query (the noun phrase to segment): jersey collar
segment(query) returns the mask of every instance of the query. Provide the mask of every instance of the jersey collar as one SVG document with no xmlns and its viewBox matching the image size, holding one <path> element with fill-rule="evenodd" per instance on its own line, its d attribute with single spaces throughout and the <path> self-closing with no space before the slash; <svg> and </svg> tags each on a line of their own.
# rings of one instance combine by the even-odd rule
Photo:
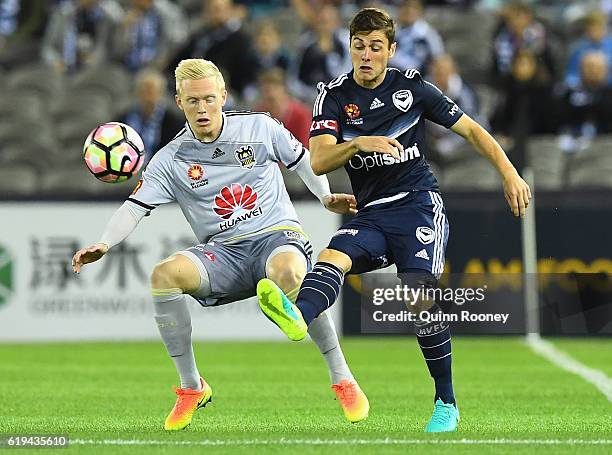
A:
<svg viewBox="0 0 612 455">
<path fill-rule="evenodd" d="M 369 92 L 374 90 L 378 90 L 386 88 L 389 84 L 392 77 L 392 72 L 393 72 L 391 68 L 387 67 L 386 70 L 385 77 L 382 83 L 378 86 L 372 89 L 363 87 L 356 82 L 354 78 L 354 70 L 351 70 L 348 74 L 348 78 L 353 86 L 360 90 Z"/>
</svg>

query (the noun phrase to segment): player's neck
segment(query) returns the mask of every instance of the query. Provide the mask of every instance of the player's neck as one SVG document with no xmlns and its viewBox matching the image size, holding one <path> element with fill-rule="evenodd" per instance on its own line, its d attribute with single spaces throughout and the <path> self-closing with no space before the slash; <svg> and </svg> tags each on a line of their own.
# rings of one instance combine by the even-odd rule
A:
<svg viewBox="0 0 612 455">
<path fill-rule="evenodd" d="M 196 128 L 190 124 L 190 128 L 195 138 L 202 142 L 207 143 L 211 143 L 216 141 L 220 136 L 223 130 L 224 124 L 226 119 L 222 116 L 221 120 L 218 127 L 206 133 L 198 133 Z"/>
<path fill-rule="evenodd" d="M 353 78 L 357 85 L 364 88 L 369 89 L 373 89 L 381 85 L 385 78 L 387 72 L 386 68 L 377 78 L 370 80 L 363 80 L 356 77 L 355 72 L 353 72 Z"/>
<path fill-rule="evenodd" d="M 196 138 L 202 142 L 207 143 L 211 143 L 216 141 L 219 137 L 221 133 L 222 128 L 220 128 L 216 130 L 206 134 L 194 134 Z"/>
</svg>

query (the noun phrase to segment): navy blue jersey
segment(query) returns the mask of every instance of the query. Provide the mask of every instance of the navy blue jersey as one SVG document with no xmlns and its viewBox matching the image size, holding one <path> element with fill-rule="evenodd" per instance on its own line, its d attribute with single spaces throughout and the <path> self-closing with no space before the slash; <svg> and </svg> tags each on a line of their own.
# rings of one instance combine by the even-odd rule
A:
<svg viewBox="0 0 612 455">
<path fill-rule="evenodd" d="M 449 129 L 464 114 L 457 105 L 432 84 L 423 80 L 419 72 L 415 70 L 409 70 L 404 73 L 394 68 L 388 68 L 383 83 L 371 90 L 360 86 L 354 81 L 352 71 L 342 75 L 326 85 L 319 83 L 319 94 L 314 105 L 310 137 L 331 133 L 340 144 L 359 136 L 370 136 L 379 135 L 397 139 L 404 147 L 401 159 L 397 160 L 387 154 L 357 152 L 345 166 L 360 208 L 415 190 L 439 191 L 438 184 L 425 159 L 425 118 Z"/>
</svg>

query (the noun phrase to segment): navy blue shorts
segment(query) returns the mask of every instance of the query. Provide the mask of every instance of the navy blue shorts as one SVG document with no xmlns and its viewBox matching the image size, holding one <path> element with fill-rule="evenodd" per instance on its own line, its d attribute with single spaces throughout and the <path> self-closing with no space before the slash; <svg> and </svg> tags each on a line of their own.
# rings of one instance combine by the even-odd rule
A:
<svg viewBox="0 0 612 455">
<path fill-rule="evenodd" d="M 440 193 L 429 191 L 415 191 L 398 200 L 370 206 L 360 210 L 356 216 L 337 231 L 329 243 L 328 248 L 343 252 L 352 259 L 352 267 L 349 273 L 359 274 L 385 267 L 395 263 L 400 274 L 412 269 L 427 270 L 438 279 L 444 270 L 445 252 L 449 230 L 445 211 Z"/>
</svg>

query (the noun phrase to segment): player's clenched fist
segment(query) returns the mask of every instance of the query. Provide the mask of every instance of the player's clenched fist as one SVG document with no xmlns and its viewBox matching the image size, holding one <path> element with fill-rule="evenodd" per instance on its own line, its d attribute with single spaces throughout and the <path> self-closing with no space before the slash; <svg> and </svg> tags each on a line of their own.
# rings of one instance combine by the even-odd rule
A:
<svg viewBox="0 0 612 455">
<path fill-rule="evenodd" d="M 80 273 L 80 269 L 82 265 L 97 261 L 109 250 L 108 246 L 104 243 L 97 243 L 89 247 L 84 248 L 76 252 L 73 257 L 72 262 L 72 268 L 75 273 Z"/>
<path fill-rule="evenodd" d="M 400 159 L 400 151 L 403 151 L 403 146 L 395 139 L 384 136 L 361 136 L 354 139 L 354 144 L 360 151 L 373 153 L 376 152 L 390 155 L 397 159 Z"/>
</svg>

